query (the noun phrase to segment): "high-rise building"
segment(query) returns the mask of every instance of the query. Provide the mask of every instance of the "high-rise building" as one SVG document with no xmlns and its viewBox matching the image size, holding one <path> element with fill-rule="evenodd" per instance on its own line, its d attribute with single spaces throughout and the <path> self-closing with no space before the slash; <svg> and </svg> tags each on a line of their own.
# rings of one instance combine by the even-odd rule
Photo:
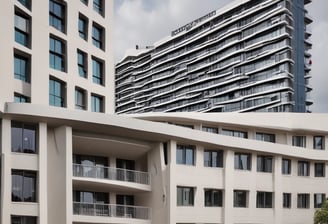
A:
<svg viewBox="0 0 328 224">
<path fill-rule="evenodd" d="M 79 109 L 89 111 L 114 113 L 114 107 L 113 88 L 114 88 L 112 43 L 111 39 L 113 16 L 113 1 L 97 0 L 72 1 L 52 0 L 15 0 L 1 2 L 0 37 L 1 60 L 0 67 L 1 75 L 0 90 L 1 102 L 27 102 L 35 104 L 49 105 L 71 109 Z"/>
<path fill-rule="evenodd" d="M 159 41 L 153 45 L 128 51 L 124 57 L 116 66 L 116 113 L 167 112 L 197 111 L 206 112 L 229 112 L 233 111 L 244 112 L 254 111 L 269 112 L 304 112 L 309 111 L 309 106 L 313 103 L 308 94 L 312 89 L 309 83 L 310 76 L 311 58 L 310 50 L 312 45 L 309 39 L 310 34 L 306 26 L 313 21 L 304 6 L 312 0 L 237 0 L 224 7 L 209 13 L 173 31 L 170 36 Z"/>
</svg>

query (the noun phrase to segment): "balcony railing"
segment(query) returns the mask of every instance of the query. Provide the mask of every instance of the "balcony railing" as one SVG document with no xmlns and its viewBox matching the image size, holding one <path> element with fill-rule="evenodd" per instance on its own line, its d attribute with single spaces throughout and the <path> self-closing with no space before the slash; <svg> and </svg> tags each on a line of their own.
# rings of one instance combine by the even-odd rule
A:
<svg viewBox="0 0 328 224">
<path fill-rule="evenodd" d="M 132 206 L 113 204 L 99 204 L 91 203 L 77 202 L 73 202 L 73 214 L 76 215 L 96 216 L 109 217 L 125 218 L 150 220 L 150 209 L 146 207 L 136 206 Z"/>
<path fill-rule="evenodd" d="M 87 177 L 92 178 L 105 179 L 121 181 L 132 182 L 136 183 L 149 185 L 150 183 L 150 178 L 149 173 L 140 171 L 123 169 L 111 167 L 97 166 L 91 166 L 79 164 L 73 164 L 73 176 L 78 177 Z"/>
</svg>

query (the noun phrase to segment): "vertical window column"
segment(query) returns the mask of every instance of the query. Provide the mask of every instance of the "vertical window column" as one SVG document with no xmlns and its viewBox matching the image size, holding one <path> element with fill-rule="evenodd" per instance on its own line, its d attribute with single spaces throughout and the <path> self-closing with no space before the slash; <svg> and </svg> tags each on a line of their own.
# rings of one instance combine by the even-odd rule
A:
<svg viewBox="0 0 328 224">
<path fill-rule="evenodd" d="M 50 36 L 50 41 L 49 58 L 50 68 L 54 68 L 53 69 L 65 72 L 66 70 L 66 46 L 65 42 L 59 39 L 52 36 Z"/>
<path fill-rule="evenodd" d="M 65 83 L 55 79 L 51 78 L 50 77 L 49 84 L 49 103 L 51 106 L 64 107 L 65 107 L 65 99 L 66 95 L 65 88 Z"/>
<path fill-rule="evenodd" d="M 64 2 L 57 0 L 50 0 L 49 3 L 49 25 L 64 33 L 65 33 L 66 13 L 66 8 L 64 4 Z"/>
<path fill-rule="evenodd" d="M 30 29 L 31 31 L 30 24 L 30 19 L 29 17 L 24 15 L 21 13 L 15 12 L 15 42 L 16 42 L 27 47 L 30 47 Z"/>
</svg>

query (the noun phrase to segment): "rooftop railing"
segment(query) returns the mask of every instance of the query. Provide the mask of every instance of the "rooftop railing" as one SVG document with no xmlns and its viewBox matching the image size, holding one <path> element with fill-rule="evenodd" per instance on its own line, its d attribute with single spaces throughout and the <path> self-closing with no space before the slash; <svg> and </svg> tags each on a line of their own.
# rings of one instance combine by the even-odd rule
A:
<svg viewBox="0 0 328 224">
<path fill-rule="evenodd" d="M 115 204 L 104 204 L 77 202 L 73 202 L 73 214 L 76 215 L 97 216 L 106 217 L 129 218 L 134 219 L 138 219 L 149 220 L 150 218 L 150 208 L 138 206 L 123 205 Z"/>
<path fill-rule="evenodd" d="M 115 180 L 120 181 L 133 182 L 135 183 L 149 185 L 150 183 L 150 177 L 148 172 L 144 172 L 140 171 L 124 169 L 111 167 L 99 166 L 94 166 L 78 164 L 73 164 L 73 176 L 78 177 L 84 177 L 102 179 Z"/>
</svg>

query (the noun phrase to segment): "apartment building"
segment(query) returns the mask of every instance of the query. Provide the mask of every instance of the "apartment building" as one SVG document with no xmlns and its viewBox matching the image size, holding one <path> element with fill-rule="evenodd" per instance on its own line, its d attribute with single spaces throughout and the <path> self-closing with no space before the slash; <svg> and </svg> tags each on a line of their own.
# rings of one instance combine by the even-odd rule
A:
<svg viewBox="0 0 328 224">
<path fill-rule="evenodd" d="M 0 93 L 2 102 L 23 102 L 97 112 L 114 113 L 113 87 L 114 89 L 112 41 L 113 1 L 97 0 L 66 1 L 60 0 L 15 0 L 2 2 L 0 12 L 0 37 L 1 59 L 0 68 L 1 72 Z"/>
<path fill-rule="evenodd" d="M 220 224 L 260 223 L 265 224 L 305 224 L 312 223 L 315 210 L 320 207 L 327 194 L 327 149 L 328 131 L 327 126 L 321 125 L 328 123 L 328 114 L 286 113 L 176 113 L 144 114 L 132 117 L 79 111 L 47 106 L 22 103 L 1 103 L 0 111 L 1 125 L 1 223 L 22 224 L 93 224 L 105 223 L 166 224 Z"/>
<path fill-rule="evenodd" d="M 309 95 L 312 89 L 309 83 L 311 66 L 311 55 L 309 51 L 312 45 L 308 25 L 313 21 L 304 6 L 312 0 L 260 0 L 256 1 L 248 0 L 236 0 L 224 7 L 213 11 L 173 31 L 170 36 L 166 37 L 150 46 L 142 47 L 136 46 L 135 50 L 129 50 L 116 66 L 115 85 L 116 93 L 116 113 L 173 112 L 197 111 L 202 112 L 248 112 L 252 111 L 263 112 L 304 112 L 309 111 L 309 106 L 313 103 Z"/>
</svg>

